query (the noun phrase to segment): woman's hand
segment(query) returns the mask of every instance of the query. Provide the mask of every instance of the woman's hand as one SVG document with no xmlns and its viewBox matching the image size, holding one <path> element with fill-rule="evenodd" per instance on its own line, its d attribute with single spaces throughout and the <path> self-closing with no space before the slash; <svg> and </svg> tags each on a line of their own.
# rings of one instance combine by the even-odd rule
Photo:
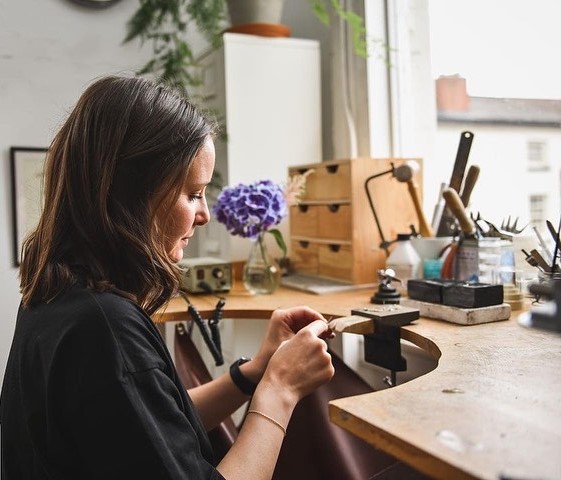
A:
<svg viewBox="0 0 561 480">
<path fill-rule="evenodd" d="M 327 350 L 327 344 L 321 337 L 328 333 L 329 329 L 325 320 L 317 320 L 302 328 L 288 340 L 284 341 L 270 359 L 266 370 L 259 387 L 277 390 L 279 395 L 283 396 L 287 395 L 289 402 L 296 402 L 330 380 L 334 373 L 331 357 Z"/>
<path fill-rule="evenodd" d="M 267 335 L 260 353 L 267 363 L 265 372 L 251 400 L 248 414 L 235 443 L 218 466 L 218 470 L 226 478 L 248 479 L 248 471 L 252 472 L 254 478 L 272 478 L 275 463 L 294 408 L 300 399 L 331 379 L 334 373 L 331 357 L 327 351 L 327 343 L 321 338 L 329 335 L 330 331 L 326 321 L 316 312 L 305 307 L 275 312 Z M 277 346 L 276 350 L 270 356 L 270 351 Z"/>
<path fill-rule="evenodd" d="M 250 378 L 257 383 L 263 375 L 266 369 L 270 359 L 282 343 L 294 337 L 296 333 L 316 320 L 320 320 L 326 324 L 326 321 L 320 313 L 307 306 L 300 306 L 291 308 L 275 310 L 272 315 L 264 339 L 258 352 L 244 373 Z M 321 332 L 321 338 L 330 338 L 334 334 L 327 328 Z"/>
</svg>

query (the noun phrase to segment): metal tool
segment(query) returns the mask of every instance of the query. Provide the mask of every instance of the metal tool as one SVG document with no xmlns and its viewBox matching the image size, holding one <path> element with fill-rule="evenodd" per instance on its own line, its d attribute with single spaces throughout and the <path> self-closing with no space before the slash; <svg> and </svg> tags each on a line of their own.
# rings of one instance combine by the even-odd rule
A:
<svg viewBox="0 0 561 480">
<path fill-rule="evenodd" d="M 496 227 L 496 225 L 489 221 L 482 218 L 479 211 L 475 217 L 471 217 L 475 224 L 477 229 L 482 237 L 501 238 L 507 240 L 512 240 L 514 236 L 514 233 L 504 230 L 501 228 Z"/>
<path fill-rule="evenodd" d="M 377 271 L 379 281 L 379 285 L 378 289 L 372 297 L 371 296 L 370 302 L 376 304 L 399 304 L 401 295 L 396 288 L 391 285 L 391 282 L 399 282 L 401 285 L 403 281 L 396 277 L 394 269 L 387 269 L 385 270 L 381 269 Z"/>
<path fill-rule="evenodd" d="M 533 267 L 538 267 L 538 263 L 531 254 L 526 251 L 525 249 L 521 249 L 522 253 L 525 255 L 525 259 L 528 264 Z"/>
<path fill-rule="evenodd" d="M 536 236 L 538 240 L 539 245 L 548 262 L 553 262 L 553 257 L 550 251 L 549 250 L 547 245 L 538 228 L 534 225 L 533 224 L 533 229 Z"/>
<path fill-rule="evenodd" d="M 554 227 L 550 220 L 546 220 L 546 224 L 555 244 L 559 246 L 560 249 L 561 247 L 561 240 Z"/>
<path fill-rule="evenodd" d="M 407 361 L 401 354 L 401 327 L 409 324 L 419 318 L 419 309 L 395 305 L 391 306 L 382 305 L 376 307 L 363 308 L 351 310 L 351 314 L 370 318 L 374 324 L 374 333 L 364 335 L 364 361 L 390 370 L 390 379 L 389 386 L 395 386 L 397 382 L 396 372 L 407 370 Z"/>
<path fill-rule="evenodd" d="M 553 269 L 550 265 L 536 249 L 530 250 L 530 254 L 537 264 L 540 269 L 545 272 L 550 271 L 559 271 L 559 267 L 555 265 Z"/>
<path fill-rule="evenodd" d="M 559 232 L 556 232 L 554 227 L 552 223 L 548 220 L 546 220 L 546 224 L 549 231 L 553 239 L 555 247 L 555 254 L 552 259 L 552 269 L 554 264 L 558 261 L 557 260 L 558 253 L 561 249 L 561 239 L 559 235 Z"/>
<path fill-rule="evenodd" d="M 220 298 L 215 308 L 211 318 L 208 322 L 208 326 L 204 321 L 199 311 L 190 301 L 186 292 L 180 289 L 180 295 L 184 298 L 188 305 L 188 311 L 193 321 L 198 327 L 202 337 L 212 356 L 215 361 L 215 365 L 219 366 L 223 365 L 224 361 L 222 350 L 220 335 L 219 324 L 221 320 L 225 303 L 224 299 Z"/>
<path fill-rule="evenodd" d="M 550 271 L 554 273 L 558 267 L 556 263 L 557 261 L 557 257 L 560 251 L 561 247 L 561 242 L 560 238 L 561 230 L 561 216 L 559 222 L 559 226 L 555 234 L 554 239 L 555 245 L 551 267 Z M 553 225 L 548 225 L 550 232 L 554 233 Z M 551 224 L 551 222 L 548 223 Z"/>
<path fill-rule="evenodd" d="M 442 182 L 440 188 L 438 196 L 438 200 L 434 208 L 433 215 L 431 223 L 431 227 L 435 233 L 438 229 L 443 213 L 445 209 L 445 202 L 442 196 L 442 192 L 449 186 L 444 182 Z"/>
<path fill-rule="evenodd" d="M 454 189 L 459 194 L 462 184 L 463 178 L 469 155 L 474 135 L 469 131 L 465 131 L 461 133 L 458 149 L 448 189 Z M 442 215 L 436 234 L 438 236 L 451 236 L 455 234 L 455 219 L 449 209 L 445 209 Z"/>
<path fill-rule="evenodd" d="M 501 230 L 515 234 L 519 234 L 523 232 L 528 225 L 527 223 L 523 228 L 519 229 L 517 228 L 517 224 L 519 219 L 517 216 L 516 218 L 512 224 L 511 223 L 511 218 L 509 214 L 508 219 L 509 220 L 503 220 L 501 223 Z"/>
</svg>

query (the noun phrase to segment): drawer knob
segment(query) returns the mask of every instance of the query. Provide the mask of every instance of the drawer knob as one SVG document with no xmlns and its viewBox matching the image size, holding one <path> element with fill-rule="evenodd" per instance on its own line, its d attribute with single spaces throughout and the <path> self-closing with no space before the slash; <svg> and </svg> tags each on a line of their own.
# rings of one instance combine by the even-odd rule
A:
<svg viewBox="0 0 561 480">
<path fill-rule="evenodd" d="M 329 206 L 328 204 L 328 209 L 330 212 L 335 213 L 339 210 L 340 206 L 339 204 L 330 204 Z"/>
<path fill-rule="evenodd" d="M 309 206 L 304 204 L 299 204 L 298 207 L 300 212 L 305 213 L 308 211 Z"/>
<path fill-rule="evenodd" d="M 309 244 L 309 241 L 305 241 L 301 240 L 300 242 L 299 240 L 299 245 L 303 248 L 305 249 L 308 248 Z"/>
<path fill-rule="evenodd" d="M 335 253 L 336 253 L 340 250 L 341 246 L 342 245 L 336 244 L 329 244 L 328 246 L 329 250 Z"/>
<path fill-rule="evenodd" d="M 331 165 L 326 167 L 327 172 L 331 174 L 335 174 L 337 171 L 339 167 L 339 165 Z"/>
</svg>

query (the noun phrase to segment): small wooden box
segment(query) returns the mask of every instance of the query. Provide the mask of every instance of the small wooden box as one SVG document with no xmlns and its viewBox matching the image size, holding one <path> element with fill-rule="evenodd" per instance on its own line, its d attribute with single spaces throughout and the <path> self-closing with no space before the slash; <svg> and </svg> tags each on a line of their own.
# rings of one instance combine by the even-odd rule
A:
<svg viewBox="0 0 561 480">
<path fill-rule="evenodd" d="M 381 238 L 368 202 L 364 184 L 370 176 L 389 170 L 392 163 L 397 167 L 407 159 L 385 159 L 357 158 L 326 161 L 318 164 L 308 164 L 289 167 L 290 176 L 313 169 L 307 179 L 305 192 L 299 204 L 290 208 L 290 250 L 291 263 L 296 271 L 357 284 L 377 283 L 377 270 L 386 267 L 386 251 L 380 248 Z M 411 224 L 418 225 L 418 220 L 406 183 L 399 183 L 390 173 L 373 180 L 368 186 L 386 240 L 396 239 L 398 233 L 409 233 Z M 415 159 L 421 168 L 415 178 L 417 185 L 422 186 L 422 163 L 420 159 Z"/>
</svg>

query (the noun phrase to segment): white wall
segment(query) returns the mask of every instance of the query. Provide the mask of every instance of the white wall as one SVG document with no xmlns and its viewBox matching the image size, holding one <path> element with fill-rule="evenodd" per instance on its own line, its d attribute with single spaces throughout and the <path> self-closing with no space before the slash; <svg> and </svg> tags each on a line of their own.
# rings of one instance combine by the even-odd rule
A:
<svg viewBox="0 0 561 480">
<path fill-rule="evenodd" d="M 135 70 L 143 64 L 149 52 L 141 50 L 137 42 L 122 46 L 121 42 L 125 35 L 125 24 L 137 5 L 137 1 L 125 0 L 105 10 L 88 9 L 74 4 L 67 0 L 0 0 L 0 260 L 0 310 L 2 314 L 0 325 L 0 380 L 2 380 L 15 324 L 15 318 L 20 298 L 17 271 L 13 266 L 11 191 L 9 168 L 9 147 L 14 146 L 47 147 L 57 128 L 80 94 L 92 79 L 104 74 Z"/>
<path fill-rule="evenodd" d="M 2 379 L 15 324 L 15 318 L 20 298 L 17 270 L 13 265 L 11 194 L 9 167 L 9 147 L 15 146 L 46 147 L 78 97 L 91 80 L 108 73 L 127 72 L 137 70 L 150 57 L 150 47 L 141 49 L 137 42 L 121 46 L 127 21 L 138 6 L 138 0 L 124 0 L 107 9 L 86 9 L 67 0 L 0 0 L 0 265 L 0 309 L 2 316 L 0 327 L 0 383 Z M 287 0 L 282 22 L 291 26 L 293 38 L 326 38 L 328 31 L 312 14 L 307 3 L 299 0 Z M 331 139 L 328 132 L 330 121 L 330 109 L 326 107 L 324 117 L 324 139 L 328 153 L 331 149 Z M 329 61 L 325 59 L 322 63 L 323 77 Z M 327 102 L 329 93 L 325 90 L 323 102 Z M 198 45 L 201 37 L 194 36 Z"/>
<path fill-rule="evenodd" d="M 480 211 L 482 217 L 500 226 L 503 219 L 519 217 L 518 227 L 526 225 L 530 220 L 529 201 L 530 195 L 548 195 L 546 218 L 551 220 L 558 219 L 560 211 L 559 196 L 561 186 L 558 172 L 561 170 L 561 138 L 558 128 L 519 126 L 481 125 L 441 122 L 438 127 L 437 144 L 437 159 L 439 165 L 449 165 L 445 171 L 441 172 L 441 181 L 448 182 L 452 171 L 452 163 L 457 151 L 461 131 L 468 130 L 474 132 L 474 138 L 470 153 L 468 166 L 474 164 L 482 169 L 471 197 L 471 211 L 475 214 Z M 550 168 L 546 171 L 528 171 L 527 142 L 538 140 L 547 144 L 547 158 Z M 539 226 L 545 235 L 545 224 Z M 528 228 L 528 235 L 532 231 Z"/>
<path fill-rule="evenodd" d="M 0 308 L 3 316 L 0 325 L 0 381 L 2 380 L 15 322 L 20 296 L 16 269 L 13 264 L 11 193 L 9 170 L 9 146 L 46 147 L 73 104 L 90 81 L 104 74 L 137 70 L 150 55 L 149 49 L 140 50 L 138 42 L 122 46 L 126 23 L 138 5 L 138 0 L 124 0 L 105 10 L 88 9 L 74 4 L 68 0 L 0 0 L 0 270 Z M 334 50 L 337 46 L 331 44 L 329 32 L 311 13 L 308 3 L 300 0 L 287 0 L 282 22 L 292 27 L 292 37 L 320 39 L 322 46 L 322 118 L 324 159 L 333 158 L 335 135 L 332 129 L 332 117 L 331 94 L 336 90 L 329 71 Z"/>
</svg>

